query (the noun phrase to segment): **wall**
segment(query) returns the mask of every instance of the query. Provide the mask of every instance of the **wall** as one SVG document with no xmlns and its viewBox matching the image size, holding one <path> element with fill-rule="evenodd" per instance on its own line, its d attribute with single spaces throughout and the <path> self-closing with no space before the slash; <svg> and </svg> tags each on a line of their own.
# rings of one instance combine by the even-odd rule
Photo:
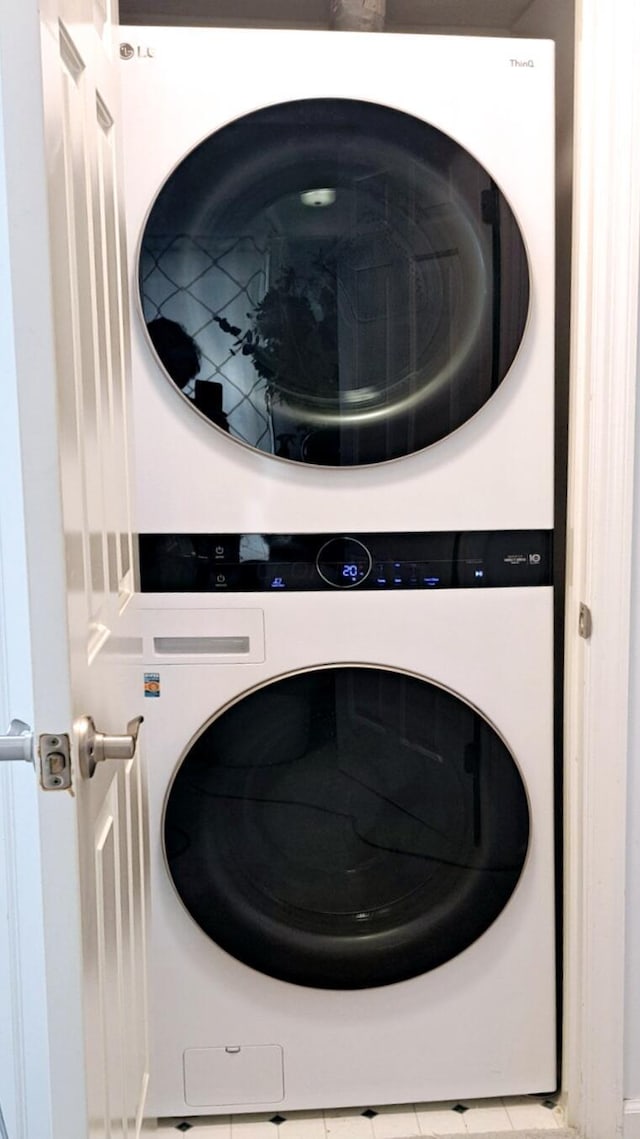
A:
<svg viewBox="0 0 640 1139">
<path fill-rule="evenodd" d="M 631 601 L 631 649 L 629 705 L 629 751 L 627 837 L 627 894 L 625 1059 L 624 1090 L 626 1099 L 640 1100 L 640 907 L 637 902 L 640 897 L 640 583 L 636 575 Z M 640 555 L 640 403 L 636 417 L 636 458 L 633 553 L 633 564 L 637 566 Z"/>
<path fill-rule="evenodd" d="M 203 25 L 246 25 L 326 28 L 329 24 L 330 0 L 120 0 L 120 23 Z M 385 28 L 390 31 L 458 30 L 465 33 L 491 34 L 508 33 L 514 22 L 528 10 L 537 6 L 537 0 L 499 0 L 387 0 Z M 555 7 L 561 10 L 567 6 L 567 0 L 556 0 Z"/>
</svg>

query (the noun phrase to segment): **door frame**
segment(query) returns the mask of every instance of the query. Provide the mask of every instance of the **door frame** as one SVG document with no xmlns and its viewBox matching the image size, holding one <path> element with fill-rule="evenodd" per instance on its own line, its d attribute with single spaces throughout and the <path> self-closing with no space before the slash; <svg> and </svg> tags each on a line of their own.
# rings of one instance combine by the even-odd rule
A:
<svg viewBox="0 0 640 1139">
<path fill-rule="evenodd" d="M 573 289 L 571 320 L 570 412 L 566 622 L 565 783 L 564 1085 L 569 1121 L 584 1139 L 606 1139 L 623 1133 L 624 1113 L 626 834 L 631 602 L 640 245 L 640 82 L 636 65 L 640 47 L 640 8 L 631 0 L 605 6 L 598 0 L 577 0 L 576 41 Z M 580 636 L 578 622 L 581 602 L 592 612 L 592 634 L 587 640 Z"/>
<path fill-rule="evenodd" d="M 47 1033 L 44 932 L 42 922 L 37 791 L 33 769 L 24 763 L 0 765 L 0 913 L 10 916 L 0 927 L 0 1018 L 9 1014 L 0 1037 L 0 1116 L 8 1134 L 19 1139 L 32 1136 L 50 1137 L 49 1055 Z M 4 731 L 13 716 L 32 723 L 31 660 L 30 646 L 24 634 L 29 622 L 20 445 L 18 434 L 17 384 L 12 319 L 13 305 L 2 105 L 0 92 L 0 311 L 3 315 L 0 324 L 0 404 L 3 416 L 2 443 L 0 450 L 0 731 Z"/>
</svg>

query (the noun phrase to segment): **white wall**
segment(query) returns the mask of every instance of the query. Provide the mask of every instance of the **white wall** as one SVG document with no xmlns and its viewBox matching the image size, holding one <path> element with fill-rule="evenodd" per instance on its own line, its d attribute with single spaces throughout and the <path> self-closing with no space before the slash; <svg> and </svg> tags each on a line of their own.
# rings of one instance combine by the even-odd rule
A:
<svg viewBox="0 0 640 1139">
<path fill-rule="evenodd" d="M 625 1066 L 624 1091 L 626 1099 L 640 1100 L 640 575 L 636 574 L 631 601 L 631 640 L 629 734 L 627 880 L 626 979 Z M 640 400 L 636 421 L 636 460 L 633 553 L 633 564 L 637 567 L 640 554 Z"/>
</svg>

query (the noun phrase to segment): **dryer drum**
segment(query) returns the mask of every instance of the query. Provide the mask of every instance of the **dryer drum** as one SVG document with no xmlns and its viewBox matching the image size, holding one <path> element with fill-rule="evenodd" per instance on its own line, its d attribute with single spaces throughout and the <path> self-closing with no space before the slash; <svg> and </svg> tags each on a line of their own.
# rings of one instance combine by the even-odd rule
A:
<svg viewBox="0 0 640 1139">
<path fill-rule="evenodd" d="M 242 443 L 280 458 L 322 466 L 371 465 L 419 451 L 452 432 L 479 410 L 507 375 L 523 336 L 529 308 L 529 272 L 524 244 L 512 211 L 490 174 L 456 141 L 420 119 L 389 107 L 346 99 L 310 99 L 278 104 L 237 119 L 208 137 L 181 161 L 160 191 L 148 217 L 140 249 L 139 288 L 145 323 L 157 360 L 198 413 Z"/>
<path fill-rule="evenodd" d="M 441 966 L 474 943 L 501 913 L 516 887 L 529 847 L 529 813 L 526 790 L 514 759 L 492 726 L 459 696 L 417 676 L 365 665 L 318 668 L 272 681 L 235 702 L 209 723 L 182 759 L 167 798 L 163 828 L 167 864 L 178 894 L 201 929 L 229 954 L 262 973 L 300 985 L 332 989 L 358 989 L 397 983 Z"/>
</svg>

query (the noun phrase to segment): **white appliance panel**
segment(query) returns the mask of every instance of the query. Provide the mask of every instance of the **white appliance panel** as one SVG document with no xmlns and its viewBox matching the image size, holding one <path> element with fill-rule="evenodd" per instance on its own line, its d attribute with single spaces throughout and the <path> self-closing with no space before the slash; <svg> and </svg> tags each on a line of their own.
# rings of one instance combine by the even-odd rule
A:
<svg viewBox="0 0 640 1139">
<path fill-rule="evenodd" d="M 133 296 L 137 291 L 137 250 L 145 219 L 159 188 L 179 161 L 200 141 L 231 121 L 265 106 L 297 99 L 331 98 L 373 101 L 425 120 L 457 141 L 485 167 L 504 194 L 517 219 L 530 261 L 530 310 L 522 343 L 505 381 L 477 413 L 453 433 L 419 453 L 376 466 L 335 469 L 316 468 L 269 457 L 237 443 L 201 418 L 166 378 L 151 351 L 139 312 L 135 314 L 133 342 L 135 457 L 137 493 L 136 524 L 141 531 L 267 531 L 363 529 L 486 529 L 551 526 L 553 509 L 554 230 L 554 147 L 553 44 L 539 41 L 342 33 L 132 27 L 126 30 L 132 53 L 122 64 L 125 111 L 126 187 Z"/>
<path fill-rule="evenodd" d="M 453 590 L 437 594 L 261 596 L 266 649 L 264 662 L 177 664 L 152 653 L 134 667 L 133 682 L 141 685 L 144 671 L 159 674 L 160 697 L 145 702 L 150 801 L 151 865 L 151 1015 L 153 1056 L 150 1110 L 160 1115 L 294 1109 L 523 1094 L 555 1087 L 555 994 L 552 715 L 552 589 Z M 436 970 L 397 984 L 353 991 L 318 990 L 283 982 L 249 968 L 216 946 L 188 915 L 167 873 L 161 835 L 163 809 L 168 789 L 185 750 L 211 717 L 251 689 L 285 673 L 338 663 L 366 664 L 409 672 L 448 688 L 482 712 L 508 746 L 525 783 L 531 819 L 530 845 L 519 883 L 503 911 L 477 942 Z M 201 1071 L 217 1067 L 219 1054 L 208 1049 L 266 1048 L 267 1070 L 275 1072 L 274 1049 L 283 1049 L 284 1093 L 280 1100 L 204 1103 Z M 229 610 L 238 613 L 238 633 L 246 627 L 237 596 L 204 609 L 201 597 L 146 595 L 140 599 L 147 646 L 174 628 L 180 612 L 208 638 L 229 627 Z M 183 1079 L 184 1053 L 196 1049 L 196 1094 L 186 1101 Z"/>
</svg>

